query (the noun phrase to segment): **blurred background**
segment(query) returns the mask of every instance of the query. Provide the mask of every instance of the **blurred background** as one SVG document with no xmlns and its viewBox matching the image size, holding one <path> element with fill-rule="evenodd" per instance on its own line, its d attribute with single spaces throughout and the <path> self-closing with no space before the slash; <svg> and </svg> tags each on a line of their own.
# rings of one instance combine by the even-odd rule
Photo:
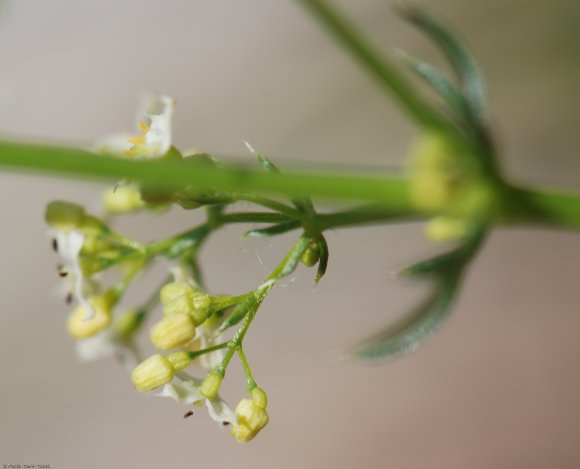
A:
<svg viewBox="0 0 580 469">
<path fill-rule="evenodd" d="M 311 272 L 303 268 L 268 297 L 247 337 L 246 350 L 259 384 L 269 392 L 270 425 L 251 444 L 240 446 L 202 413 L 184 421 L 185 408 L 170 400 L 136 394 L 124 370 L 113 359 L 81 365 L 63 325 L 69 310 L 55 292 L 58 280 L 43 220 L 44 205 L 51 199 L 72 200 L 98 210 L 102 184 L 0 173 L 1 244 L 0 251 L 0 464 L 49 464 L 52 469 L 137 467 L 338 468 L 580 468 L 580 315 L 578 285 L 580 274 L 580 235 L 552 230 L 514 228 L 495 231 L 470 271 L 453 315 L 441 332 L 413 355 L 380 367 L 339 362 L 338 354 L 380 325 L 392 320 L 419 300 L 424 290 L 392 279 L 393 271 L 432 252 L 417 224 L 329 232 L 331 256 L 327 276 L 314 291 Z M 244 138 L 277 162 L 400 167 L 415 128 L 294 0 L 191 0 L 143 1 L 13 0 L 0 3 L 0 133 L 2 137 L 85 144 L 112 132 L 133 129 L 134 113 L 143 92 L 160 92 L 176 97 L 175 140 L 179 147 L 250 158 L 241 142 Z M 580 3 L 575 0 L 439 1 L 419 1 L 451 22 L 468 41 L 486 74 L 504 169 L 516 181 L 580 188 L 580 53 Z M 257 242 L 240 241 L 241 229 L 227 228 L 209 242 L 202 258 L 209 285 L 214 291 L 237 293 L 257 285 L 292 243 L 292 236 Z M 393 45 L 437 64 L 442 63 L 431 44 L 398 18 L 385 0 L 336 1 L 387 54 Z M 166 216 L 140 216 L 121 220 L 118 229 L 145 242 L 187 228 L 200 217 L 177 209 Z M 237 363 L 228 374 L 225 396 L 234 405 L 246 391 Z M 131 296 L 144 299 L 153 280 L 148 279 Z"/>
</svg>

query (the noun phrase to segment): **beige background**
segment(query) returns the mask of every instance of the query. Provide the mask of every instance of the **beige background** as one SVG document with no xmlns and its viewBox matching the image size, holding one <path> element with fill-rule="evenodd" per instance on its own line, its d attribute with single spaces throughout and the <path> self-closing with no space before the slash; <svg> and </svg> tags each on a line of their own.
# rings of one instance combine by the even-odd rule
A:
<svg viewBox="0 0 580 469">
<path fill-rule="evenodd" d="M 301 269 L 294 280 L 271 293 L 247 339 L 247 351 L 258 380 L 270 395 L 270 426 L 253 443 L 240 447 L 203 414 L 184 421 L 184 409 L 172 401 L 137 395 L 122 368 L 113 361 L 79 365 L 63 325 L 68 310 L 53 292 L 58 281 L 42 218 L 44 204 L 53 198 L 76 200 L 96 209 L 101 185 L 4 174 L 0 176 L 1 241 L 0 246 L 0 464 L 50 464 L 53 469 L 138 467 L 341 468 L 580 468 L 580 307 L 580 238 L 577 234 L 536 229 L 506 229 L 495 232 L 471 270 L 453 316 L 441 333 L 416 354 L 385 366 L 348 365 L 335 359 L 339 351 L 417 302 L 422 289 L 392 280 L 390 272 L 433 251 L 415 225 L 330 232 L 331 261 L 327 278 L 313 292 L 311 271 Z M 112 131 L 130 129 L 140 94 L 157 90 L 178 98 L 174 137 L 178 145 L 248 158 L 240 140 L 246 139 L 278 161 L 400 166 L 414 128 L 292 0 L 139 1 L 17 0 L 3 3 L 0 24 L 0 131 L 3 136 L 86 143 Z M 580 105 L 580 7 L 577 1 L 423 1 L 452 21 L 469 40 L 488 76 L 496 125 L 508 173 L 517 180 L 580 187 Z M 261 242 L 239 242 L 241 230 L 232 228 L 214 237 L 203 258 L 210 285 L 214 290 L 237 292 L 255 286 L 291 243 L 291 237 Z M 340 2 L 380 46 L 396 45 L 422 57 L 434 58 L 434 51 L 419 35 L 395 17 L 384 0 L 345 1 Z M 140 217 L 120 223 L 120 229 L 145 241 L 190 225 L 191 214 L 176 211 L 165 217 Z M 237 364 L 229 375 L 226 395 L 233 404 L 243 393 L 243 381 Z M 149 294 L 146 286 L 133 292 L 135 298 Z"/>
</svg>

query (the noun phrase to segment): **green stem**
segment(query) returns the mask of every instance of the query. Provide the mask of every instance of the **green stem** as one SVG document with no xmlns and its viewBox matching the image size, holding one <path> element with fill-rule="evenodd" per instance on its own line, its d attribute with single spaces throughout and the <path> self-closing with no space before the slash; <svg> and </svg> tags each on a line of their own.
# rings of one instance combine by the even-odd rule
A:
<svg viewBox="0 0 580 469">
<path fill-rule="evenodd" d="M 252 194 L 272 194 L 298 196 L 309 195 L 330 199 L 380 201 L 393 209 L 413 211 L 407 192 L 407 182 L 399 176 L 355 176 L 349 173 L 333 171 L 268 173 L 241 165 L 230 167 L 220 168 L 193 161 L 184 162 L 180 161 L 134 160 L 96 155 L 81 149 L 0 141 L 0 166 L 8 169 L 63 176 L 80 177 L 112 182 L 127 178 L 158 189 L 177 190 L 193 185 L 201 189 L 236 192 L 248 191 Z M 253 199 L 252 202 L 266 204 L 271 208 L 294 215 L 297 211 L 279 202 Z"/>
<path fill-rule="evenodd" d="M 503 207 L 505 222 L 509 224 L 529 224 L 555 226 L 563 228 L 580 229 L 580 194 L 557 190 L 534 188 L 507 187 L 503 197 L 504 205 Z"/>
<path fill-rule="evenodd" d="M 237 347 L 237 351 L 245 374 L 247 378 L 247 387 L 250 394 L 252 390 L 257 387 L 257 385 L 253 377 L 249 363 L 246 357 L 241 344 Z"/>
<path fill-rule="evenodd" d="M 419 98 L 419 94 L 410 86 L 408 82 L 398 70 L 369 43 L 339 11 L 324 0 L 299 0 L 335 37 L 345 48 L 367 71 L 389 95 L 393 96 L 408 114 L 421 125 L 431 127 L 447 127 L 448 125 L 425 101 Z"/>
<path fill-rule="evenodd" d="M 202 355 L 215 351 L 226 348 L 228 346 L 228 342 L 224 342 L 204 349 L 195 351 L 191 351 L 187 353 L 188 357 L 192 360 Z"/>
</svg>

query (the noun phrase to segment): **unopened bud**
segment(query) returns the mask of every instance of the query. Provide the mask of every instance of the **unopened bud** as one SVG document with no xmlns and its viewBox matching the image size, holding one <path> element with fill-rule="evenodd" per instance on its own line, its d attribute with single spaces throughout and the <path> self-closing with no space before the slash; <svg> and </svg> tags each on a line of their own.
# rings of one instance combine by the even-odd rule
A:
<svg viewBox="0 0 580 469">
<path fill-rule="evenodd" d="M 210 372 L 206 377 L 202 383 L 200 389 L 202 395 L 209 399 L 213 399 L 218 393 L 222 382 L 222 378 Z"/>
<path fill-rule="evenodd" d="M 164 316 L 169 316 L 175 314 L 190 314 L 193 308 L 191 299 L 191 295 L 183 295 L 175 298 L 168 303 L 164 305 L 163 312 Z"/>
<path fill-rule="evenodd" d="M 202 293 L 195 293 L 191 298 L 191 304 L 192 308 L 190 313 L 193 318 L 196 325 L 200 325 L 208 318 L 211 301 L 210 297 L 206 294 Z"/>
<path fill-rule="evenodd" d="M 146 392 L 156 388 L 169 382 L 173 379 L 173 368 L 170 362 L 164 355 L 157 354 L 150 357 L 138 365 L 131 374 L 131 379 L 136 388 L 140 392 Z"/>
<path fill-rule="evenodd" d="M 161 350 L 170 350 L 184 344 L 192 339 L 195 335 L 195 325 L 191 316 L 184 313 L 176 313 L 164 317 L 151 328 L 151 341 L 155 347 Z"/>
<path fill-rule="evenodd" d="M 188 295 L 193 295 L 195 289 L 189 284 L 185 282 L 171 282 L 166 284 L 161 288 L 160 293 L 160 299 L 161 303 L 165 305 L 171 302 L 178 297 Z"/>
<path fill-rule="evenodd" d="M 140 209 L 144 207 L 144 203 L 141 199 L 140 191 L 137 187 L 130 185 L 126 185 L 124 186 L 119 186 L 107 189 L 103 195 L 103 204 L 107 212 L 115 214 L 129 213 Z"/>
<path fill-rule="evenodd" d="M 58 230 L 67 232 L 81 227 L 85 219 L 86 214 L 84 208 L 77 204 L 61 201 L 53 201 L 46 206 L 45 219 L 48 225 Z"/>
<path fill-rule="evenodd" d="M 318 243 L 315 241 L 311 241 L 301 257 L 301 261 L 305 266 L 310 267 L 314 266 L 318 262 L 320 258 L 320 249 Z"/>
<path fill-rule="evenodd" d="M 242 399 L 236 408 L 235 413 L 237 420 L 237 424 L 232 428 L 231 432 L 238 442 L 241 443 L 247 442 L 254 438 L 262 428 L 266 426 L 269 420 L 266 410 L 257 404 L 254 399 Z"/>
<path fill-rule="evenodd" d="M 457 241 L 464 237 L 468 229 L 467 222 L 464 220 L 456 218 L 445 217 L 436 217 L 427 222 L 425 228 L 425 236 L 432 241 L 437 242 Z"/>
<path fill-rule="evenodd" d="M 184 351 L 178 351 L 180 352 L 175 352 L 168 355 L 166 357 L 172 366 L 175 371 L 179 371 L 185 368 L 191 364 L 192 360 L 189 353 Z"/>
<path fill-rule="evenodd" d="M 105 294 L 100 296 L 87 298 L 89 305 L 93 308 L 93 312 L 87 310 L 86 306 L 80 305 L 70 314 L 67 323 L 67 328 L 70 335 L 76 339 L 83 339 L 89 337 L 106 328 L 110 323 L 112 318 L 111 309 L 114 303 L 109 296 Z"/>
<path fill-rule="evenodd" d="M 267 405 L 267 396 L 265 392 L 262 388 L 258 387 L 255 387 L 251 392 L 252 398 L 258 407 L 265 409 Z"/>
</svg>

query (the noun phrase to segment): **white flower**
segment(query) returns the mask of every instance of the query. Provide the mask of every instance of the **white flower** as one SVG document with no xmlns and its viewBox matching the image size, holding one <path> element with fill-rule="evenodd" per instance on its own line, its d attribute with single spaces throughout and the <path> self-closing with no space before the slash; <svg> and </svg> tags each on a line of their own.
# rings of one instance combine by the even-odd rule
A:
<svg viewBox="0 0 580 469">
<path fill-rule="evenodd" d="M 134 341 L 127 341 L 121 340 L 111 328 L 109 328 L 89 338 L 76 341 L 76 347 L 77 355 L 81 361 L 89 362 L 95 361 L 113 356 L 118 358 L 128 371 L 132 371 L 140 361 L 138 349 Z"/>
<path fill-rule="evenodd" d="M 178 372 L 174 378 L 173 382 L 166 384 L 161 392 L 156 395 L 162 397 L 170 397 L 183 404 L 192 405 L 196 408 L 200 407 L 205 403 L 211 418 L 219 424 L 223 426 L 231 424 L 236 425 L 237 421 L 234 413 L 224 400 L 218 395 L 212 399 L 208 399 L 203 396 L 200 391 L 202 380 L 190 376 L 182 372 Z"/>
<path fill-rule="evenodd" d="M 215 328 L 210 326 L 211 319 L 205 322 L 197 328 L 194 341 L 199 340 L 199 350 L 207 348 L 217 343 L 218 344 L 222 342 L 222 335 L 214 336 Z M 210 371 L 217 367 L 222 361 L 225 355 L 224 349 L 220 349 L 201 355 L 199 358 L 200 365 L 206 370 Z"/>
<path fill-rule="evenodd" d="M 138 118 L 138 127 L 142 134 L 137 136 L 125 134 L 115 134 L 97 141 L 92 149 L 97 153 L 140 158 L 153 158 L 165 155 L 170 149 L 172 140 L 171 125 L 175 102 L 173 98 L 162 95 L 148 95 L 142 101 Z"/>
<path fill-rule="evenodd" d="M 95 313 L 93 306 L 86 300 L 88 296 L 95 293 L 97 289 L 95 283 L 90 281 L 85 281 L 80 262 L 80 254 L 85 238 L 84 234 L 81 230 L 77 229 L 66 231 L 51 229 L 47 233 L 54 239 L 56 250 L 62 259 L 64 264 L 59 270 L 60 275 L 65 277 L 65 287 L 67 296 L 72 294 L 77 300 L 89 313 L 87 319 L 91 319 Z"/>
</svg>

